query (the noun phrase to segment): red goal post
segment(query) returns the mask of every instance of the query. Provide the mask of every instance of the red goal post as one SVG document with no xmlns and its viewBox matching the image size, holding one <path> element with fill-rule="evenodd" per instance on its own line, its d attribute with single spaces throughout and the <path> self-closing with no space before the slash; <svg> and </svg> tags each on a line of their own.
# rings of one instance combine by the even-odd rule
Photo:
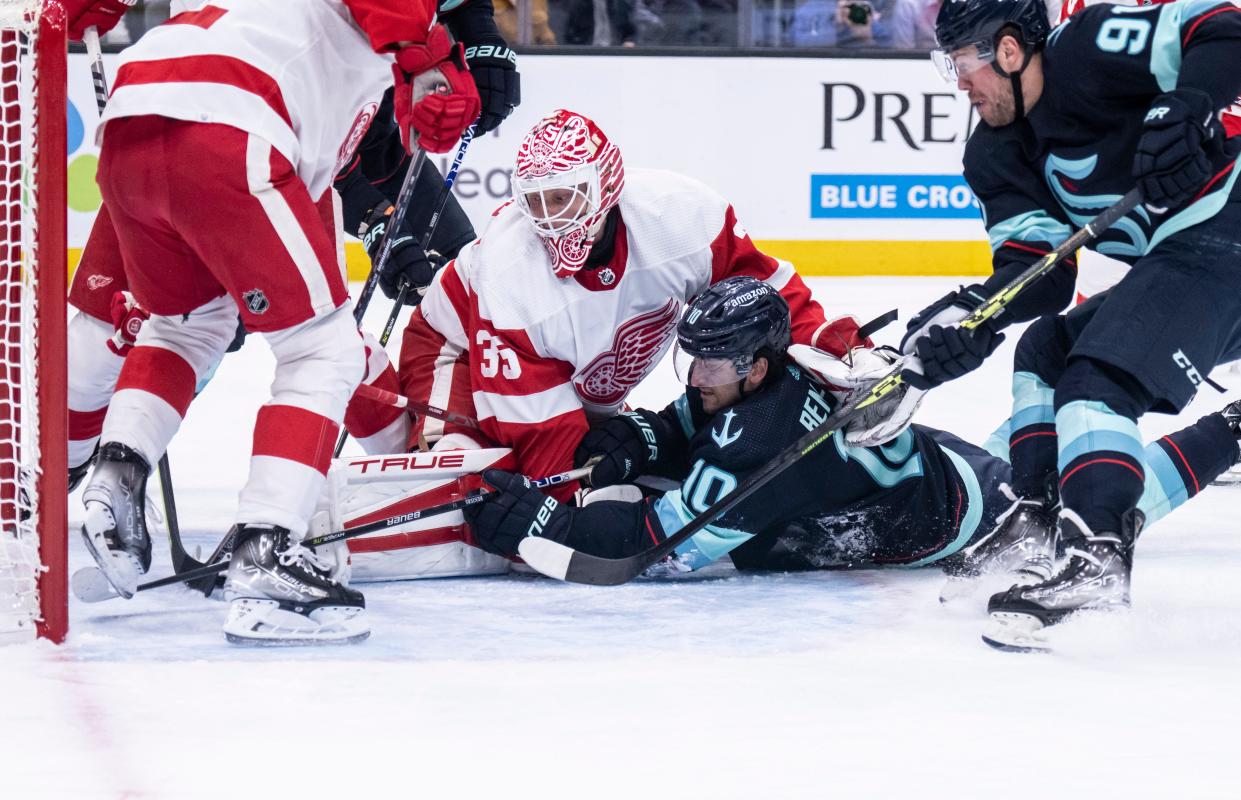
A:
<svg viewBox="0 0 1241 800">
<path fill-rule="evenodd" d="M 66 217 L 67 42 L 65 10 L 57 0 L 0 0 L 0 643 L 40 636 L 59 643 L 67 633 L 67 510 L 66 287 L 67 278 Z"/>
</svg>

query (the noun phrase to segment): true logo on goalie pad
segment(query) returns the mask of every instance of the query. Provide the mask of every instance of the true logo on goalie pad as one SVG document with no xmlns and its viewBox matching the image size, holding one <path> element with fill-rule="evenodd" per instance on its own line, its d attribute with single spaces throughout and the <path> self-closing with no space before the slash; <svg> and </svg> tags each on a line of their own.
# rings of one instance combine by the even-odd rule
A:
<svg viewBox="0 0 1241 800">
<path fill-rule="evenodd" d="M 269 308 L 270 304 L 264 293 L 258 288 L 247 291 L 242 296 L 248 310 L 253 314 L 260 315 L 266 312 Z"/>
<path fill-rule="evenodd" d="M 357 459 L 349 462 L 350 467 L 358 467 L 361 474 L 366 474 L 373 464 L 377 468 L 371 472 L 385 472 L 391 470 L 399 471 L 460 468 L 464 465 L 465 457 L 462 453 L 414 453 L 409 455 L 397 455 L 382 457 Z"/>
</svg>

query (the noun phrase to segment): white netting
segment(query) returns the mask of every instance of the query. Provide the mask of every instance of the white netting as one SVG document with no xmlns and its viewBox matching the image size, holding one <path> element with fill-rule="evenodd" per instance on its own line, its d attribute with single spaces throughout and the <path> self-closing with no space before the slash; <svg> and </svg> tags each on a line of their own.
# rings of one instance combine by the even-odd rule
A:
<svg viewBox="0 0 1241 800">
<path fill-rule="evenodd" d="M 42 569 L 37 528 L 37 483 L 39 459 L 35 349 L 36 228 L 34 210 L 37 206 L 35 171 L 37 161 L 36 66 L 38 0 L 0 0 L 0 640 L 33 637 L 40 614 L 38 579 Z"/>
</svg>

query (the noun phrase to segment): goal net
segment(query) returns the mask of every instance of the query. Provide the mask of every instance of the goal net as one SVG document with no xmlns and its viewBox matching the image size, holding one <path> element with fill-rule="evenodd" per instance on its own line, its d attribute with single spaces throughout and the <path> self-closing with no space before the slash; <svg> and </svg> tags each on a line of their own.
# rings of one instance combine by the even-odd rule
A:
<svg viewBox="0 0 1241 800">
<path fill-rule="evenodd" d="M 43 636 L 59 642 L 68 628 L 65 583 L 66 515 L 65 285 L 66 281 L 65 216 L 66 43 L 64 10 L 56 0 L 0 0 L 0 643 Z"/>
</svg>

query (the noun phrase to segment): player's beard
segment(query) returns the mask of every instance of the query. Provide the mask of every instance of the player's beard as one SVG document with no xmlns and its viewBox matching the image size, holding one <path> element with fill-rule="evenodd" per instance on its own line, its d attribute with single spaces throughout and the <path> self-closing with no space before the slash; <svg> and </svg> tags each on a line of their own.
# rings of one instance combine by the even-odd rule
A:
<svg viewBox="0 0 1241 800">
<path fill-rule="evenodd" d="M 1016 118 L 1015 101 L 1011 85 L 1005 83 L 993 95 L 984 98 L 984 102 L 977 110 L 982 119 L 991 127 L 1001 127 L 1012 123 Z"/>
</svg>

